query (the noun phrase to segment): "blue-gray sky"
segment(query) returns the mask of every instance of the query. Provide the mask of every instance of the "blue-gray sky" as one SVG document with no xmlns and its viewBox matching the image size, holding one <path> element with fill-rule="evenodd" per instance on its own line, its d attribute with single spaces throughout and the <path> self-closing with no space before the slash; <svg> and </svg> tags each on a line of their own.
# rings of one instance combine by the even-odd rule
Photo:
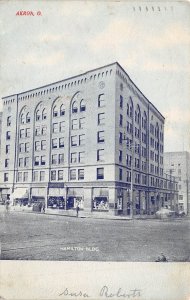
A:
<svg viewBox="0 0 190 300">
<path fill-rule="evenodd" d="M 0 77 L 1 81 L 0 90 L 1 97 L 17 93 L 66 78 L 97 67 L 118 61 L 138 87 L 166 118 L 165 125 L 165 151 L 171 151 L 190 150 L 190 2 L 144 2 L 82 1 L 52 1 L 0 1 L 0 29 L 1 41 L 0 45 L 1 61 Z M 41 10 L 42 16 L 15 16 L 18 10 L 24 10 L 36 12 Z"/>
</svg>

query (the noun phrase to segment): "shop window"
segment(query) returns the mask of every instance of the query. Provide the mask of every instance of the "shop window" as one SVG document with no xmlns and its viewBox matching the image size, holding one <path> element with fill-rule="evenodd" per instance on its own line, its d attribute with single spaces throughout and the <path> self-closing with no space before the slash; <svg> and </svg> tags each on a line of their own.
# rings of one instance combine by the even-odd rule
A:
<svg viewBox="0 0 190 300">
<path fill-rule="evenodd" d="M 9 159 L 5 159 L 5 167 L 9 167 Z"/>
<path fill-rule="evenodd" d="M 9 140 L 11 139 L 11 135 L 10 131 L 7 131 L 6 134 L 6 139 Z"/>
<path fill-rule="evenodd" d="M 77 146 L 77 135 L 73 136 L 71 136 L 71 146 Z"/>
<path fill-rule="evenodd" d="M 76 169 L 71 169 L 70 172 L 70 180 L 76 180 Z"/>
<path fill-rule="evenodd" d="M 86 107 L 84 99 L 82 99 L 80 103 L 80 111 L 82 112 L 86 110 Z"/>
<path fill-rule="evenodd" d="M 105 113 L 99 113 L 98 116 L 98 125 L 105 125 Z"/>
<path fill-rule="evenodd" d="M 98 97 L 98 107 L 104 107 L 105 105 L 105 95 L 104 94 L 100 94 Z"/>
<path fill-rule="evenodd" d="M 63 180 L 63 170 L 59 170 L 58 173 L 58 180 Z"/>
<path fill-rule="evenodd" d="M 41 165 L 45 165 L 46 164 L 45 157 L 46 156 L 41 156 Z"/>
<path fill-rule="evenodd" d="M 26 128 L 26 137 L 30 137 L 30 128 Z"/>
<path fill-rule="evenodd" d="M 51 181 L 55 181 L 56 179 L 56 172 L 57 171 L 53 170 L 51 172 Z"/>
<path fill-rule="evenodd" d="M 64 138 L 59 138 L 59 148 L 63 148 L 64 146 Z"/>
<path fill-rule="evenodd" d="M 97 180 L 102 179 L 104 179 L 104 168 L 97 168 Z"/>
<path fill-rule="evenodd" d="M 97 196 L 99 197 L 95 197 L 93 201 L 93 210 L 95 210 L 108 211 L 109 209 L 108 198 L 104 196 Z"/>
<path fill-rule="evenodd" d="M 29 167 L 29 157 L 25 157 L 24 161 L 24 165 L 25 167 Z"/>
<path fill-rule="evenodd" d="M 80 118 L 79 121 L 79 129 L 84 129 L 85 123 L 85 118 Z"/>
<path fill-rule="evenodd" d="M 45 179 L 45 171 L 40 171 L 40 181 L 44 181 Z"/>
<path fill-rule="evenodd" d="M 79 169 L 78 172 L 78 180 L 83 180 L 84 178 L 84 169 Z"/>
<path fill-rule="evenodd" d="M 24 172 L 23 175 L 23 182 L 29 181 L 28 180 L 28 172 Z"/>
<path fill-rule="evenodd" d="M 4 173 L 4 182 L 7 182 L 8 180 L 8 173 Z"/>
<path fill-rule="evenodd" d="M 64 162 L 64 154 L 59 154 L 58 159 L 59 164 L 63 164 Z"/>
<path fill-rule="evenodd" d="M 78 129 L 78 124 L 77 119 L 73 119 L 72 122 L 72 130 Z"/>
<path fill-rule="evenodd" d="M 98 131 L 97 136 L 97 142 L 100 143 L 106 142 L 105 141 L 104 131 Z"/>
<path fill-rule="evenodd" d="M 77 113 L 78 111 L 77 104 L 75 100 L 72 105 L 72 113 Z"/>
<path fill-rule="evenodd" d="M 60 116 L 66 115 L 65 114 L 65 106 L 62 104 L 60 107 Z"/>
<path fill-rule="evenodd" d="M 58 123 L 53 123 L 53 133 L 58 133 L 59 131 Z"/>
</svg>

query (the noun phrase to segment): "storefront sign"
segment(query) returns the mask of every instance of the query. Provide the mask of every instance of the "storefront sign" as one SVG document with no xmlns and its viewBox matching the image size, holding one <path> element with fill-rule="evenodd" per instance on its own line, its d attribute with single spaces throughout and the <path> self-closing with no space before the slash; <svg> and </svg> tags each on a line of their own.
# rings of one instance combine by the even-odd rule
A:
<svg viewBox="0 0 190 300">
<path fill-rule="evenodd" d="M 48 185 L 49 188 L 64 188 L 64 183 L 62 182 L 49 182 Z"/>
</svg>

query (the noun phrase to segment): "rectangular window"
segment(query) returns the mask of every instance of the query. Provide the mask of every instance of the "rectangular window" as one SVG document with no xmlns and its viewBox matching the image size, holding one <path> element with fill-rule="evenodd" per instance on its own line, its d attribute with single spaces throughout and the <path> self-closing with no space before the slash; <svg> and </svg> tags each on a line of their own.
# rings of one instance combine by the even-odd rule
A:
<svg viewBox="0 0 190 300">
<path fill-rule="evenodd" d="M 41 143 L 41 150 L 46 150 L 46 140 L 42 140 Z"/>
<path fill-rule="evenodd" d="M 35 144 L 35 151 L 40 151 L 40 141 L 36 141 Z"/>
<path fill-rule="evenodd" d="M 98 125 L 104 125 L 105 123 L 105 113 L 99 113 L 98 116 Z"/>
<path fill-rule="evenodd" d="M 11 136 L 11 135 L 10 131 L 7 131 L 6 134 L 6 139 L 9 140 L 10 140 Z"/>
<path fill-rule="evenodd" d="M 102 179 L 104 179 L 104 168 L 97 168 L 97 180 Z"/>
<path fill-rule="evenodd" d="M 23 158 L 19 158 L 19 167 L 23 167 Z"/>
<path fill-rule="evenodd" d="M 79 144 L 80 146 L 84 146 L 85 144 L 85 134 L 81 134 L 83 135 L 79 135 Z"/>
<path fill-rule="evenodd" d="M 45 179 L 45 171 L 40 171 L 40 181 L 44 181 Z"/>
<path fill-rule="evenodd" d="M 98 131 L 97 136 L 97 142 L 100 143 L 106 142 L 105 141 L 104 131 Z"/>
<path fill-rule="evenodd" d="M 38 136 L 40 135 L 40 127 L 39 126 L 35 128 L 35 135 Z"/>
<path fill-rule="evenodd" d="M 105 95 L 104 94 L 100 94 L 98 97 L 98 107 L 104 107 L 105 105 Z"/>
<path fill-rule="evenodd" d="M 28 172 L 24 172 L 23 175 L 23 182 L 29 181 L 28 180 Z"/>
<path fill-rule="evenodd" d="M 45 165 L 46 164 L 45 157 L 46 156 L 41 156 L 41 165 Z"/>
<path fill-rule="evenodd" d="M 122 170 L 123 169 L 119 168 L 119 180 L 122 180 Z"/>
<path fill-rule="evenodd" d="M 72 122 L 72 130 L 74 130 L 78 129 L 78 124 L 77 119 L 73 119 Z"/>
<path fill-rule="evenodd" d="M 52 148 L 58 148 L 58 146 L 57 139 L 52 139 Z"/>
<path fill-rule="evenodd" d="M 58 123 L 53 123 L 53 133 L 58 133 L 59 131 Z"/>
<path fill-rule="evenodd" d="M 39 156 L 35 156 L 34 159 L 34 164 L 35 166 L 39 166 L 40 162 L 40 157 Z"/>
<path fill-rule="evenodd" d="M 26 137 L 30 137 L 30 128 L 26 128 Z"/>
<path fill-rule="evenodd" d="M 71 169 L 70 172 L 70 180 L 76 180 L 76 169 Z"/>
<path fill-rule="evenodd" d="M 73 136 L 71 136 L 71 146 L 77 146 L 77 135 Z"/>
<path fill-rule="evenodd" d="M 59 164 L 63 164 L 64 162 L 64 154 L 59 154 L 58 157 L 58 162 Z"/>
<path fill-rule="evenodd" d="M 119 134 L 119 143 L 122 144 L 123 138 L 123 136 L 121 132 Z"/>
<path fill-rule="evenodd" d="M 122 162 L 122 152 L 123 151 L 119 150 L 119 162 Z"/>
<path fill-rule="evenodd" d="M 25 167 L 29 167 L 29 157 L 25 157 L 24 161 L 24 165 Z"/>
<path fill-rule="evenodd" d="M 122 126 L 123 126 L 123 115 L 120 114 L 119 125 Z"/>
<path fill-rule="evenodd" d="M 5 159 L 5 167 L 9 167 L 9 159 Z"/>
<path fill-rule="evenodd" d="M 7 126 L 11 126 L 11 116 L 8 116 L 7 119 Z"/>
<path fill-rule="evenodd" d="M 8 180 L 8 173 L 4 173 L 4 182 L 7 182 Z"/>
<path fill-rule="evenodd" d="M 53 154 L 55 155 L 52 155 L 52 164 L 57 164 L 57 154 Z"/>
<path fill-rule="evenodd" d="M 63 180 L 63 170 L 59 170 L 58 173 L 58 180 Z"/>
<path fill-rule="evenodd" d="M 78 172 L 78 180 L 83 180 L 84 178 L 84 169 L 79 169 Z"/>
<path fill-rule="evenodd" d="M 75 152 L 76 153 L 71 153 L 71 163 L 77 163 L 77 153 Z"/>
<path fill-rule="evenodd" d="M 22 180 L 22 172 L 18 172 L 17 175 L 17 182 L 21 182 Z"/>
<path fill-rule="evenodd" d="M 53 170 L 51 172 L 51 181 L 55 181 L 56 179 L 56 172 L 57 171 Z"/>
<path fill-rule="evenodd" d="M 60 132 L 64 132 L 65 128 L 65 121 L 63 121 L 59 123 L 59 128 Z"/>
<path fill-rule="evenodd" d="M 63 148 L 64 146 L 64 138 L 59 138 L 59 148 Z"/>
<path fill-rule="evenodd" d="M 85 152 L 79 152 L 79 163 L 84 163 L 85 161 Z"/>
<path fill-rule="evenodd" d="M 79 121 L 79 129 L 84 129 L 85 125 L 85 118 L 80 118 Z"/>
<path fill-rule="evenodd" d="M 25 152 L 29 152 L 29 143 L 25 143 Z"/>
<path fill-rule="evenodd" d="M 97 151 L 97 161 L 104 161 L 104 149 L 100 149 L 98 150 Z"/>
<path fill-rule="evenodd" d="M 120 108 L 123 108 L 123 96 L 120 95 Z"/>
<path fill-rule="evenodd" d="M 46 135 L 47 130 L 47 126 L 42 126 L 41 134 L 44 135 Z"/>
<path fill-rule="evenodd" d="M 24 129 L 20 129 L 20 138 L 24 138 L 25 136 Z"/>
<path fill-rule="evenodd" d="M 24 147 L 25 147 L 24 143 L 20 143 L 22 144 L 19 144 L 19 152 L 23 153 L 24 151 Z"/>
<path fill-rule="evenodd" d="M 33 171 L 33 181 L 38 181 L 38 171 Z"/>
<path fill-rule="evenodd" d="M 10 145 L 6 145 L 6 154 L 9 154 L 10 152 Z"/>
</svg>

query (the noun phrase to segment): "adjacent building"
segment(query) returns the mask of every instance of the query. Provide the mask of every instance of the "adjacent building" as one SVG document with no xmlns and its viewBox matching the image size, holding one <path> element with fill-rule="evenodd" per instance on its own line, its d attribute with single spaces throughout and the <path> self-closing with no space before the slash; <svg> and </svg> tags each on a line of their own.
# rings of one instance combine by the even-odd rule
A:
<svg viewBox="0 0 190 300">
<path fill-rule="evenodd" d="M 182 151 L 180 152 L 168 152 L 164 153 L 164 161 L 165 171 L 170 174 L 175 176 L 177 179 L 179 184 L 178 185 L 179 192 L 178 207 L 179 211 L 183 211 L 187 214 L 189 214 L 190 206 L 190 154 L 186 151 Z"/>
<path fill-rule="evenodd" d="M 130 214 L 132 208 L 135 214 L 152 214 L 167 203 L 171 192 L 175 195 L 173 202 L 177 201 L 177 182 L 173 181 L 173 177 L 168 178 L 164 176 L 163 164 L 164 142 L 164 117 L 136 86 L 121 66 L 116 62 L 52 84 L 3 98 L 2 145 L 0 180 L 0 187 L 2 198 L 16 202 L 28 203 L 43 202 L 47 211 L 51 209 L 63 210 L 74 209 L 78 204 L 80 209 L 93 214 L 100 212 L 107 214 Z"/>
</svg>

